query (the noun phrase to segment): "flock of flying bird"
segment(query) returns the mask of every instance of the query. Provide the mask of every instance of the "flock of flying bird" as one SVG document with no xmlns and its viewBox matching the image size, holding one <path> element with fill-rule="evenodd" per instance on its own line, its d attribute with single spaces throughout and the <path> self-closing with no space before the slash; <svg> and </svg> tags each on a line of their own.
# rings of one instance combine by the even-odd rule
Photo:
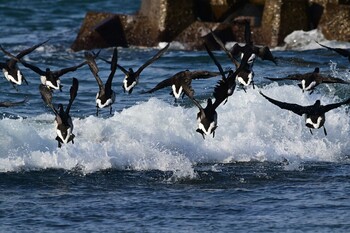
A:
<svg viewBox="0 0 350 233">
<path fill-rule="evenodd" d="M 253 65 L 257 56 L 264 60 L 268 60 L 277 63 L 268 47 L 259 47 L 254 45 L 251 39 L 250 24 L 245 20 L 245 45 L 241 46 L 237 43 L 228 51 L 221 40 L 212 32 L 212 36 L 236 67 L 225 72 L 209 48 L 205 45 L 207 52 L 217 67 L 219 72 L 214 72 L 201 70 L 195 71 L 184 70 L 161 82 L 151 89 L 142 93 L 152 93 L 163 88 L 171 87 L 171 93 L 176 100 L 185 95 L 198 107 L 199 111 L 197 115 L 198 127 L 196 131 L 203 136 L 212 134 L 214 138 L 217 125 L 217 114 L 216 110 L 221 104 L 225 104 L 228 99 L 233 93 L 238 82 L 245 92 L 245 87 L 250 85 L 254 86 L 254 76 Z M 78 92 L 79 80 L 73 77 L 70 92 L 70 100 L 65 110 L 63 104 L 58 104 L 57 110 L 52 103 L 52 95 L 55 90 L 61 90 L 60 77 L 66 73 L 75 71 L 87 64 L 99 87 L 96 97 L 96 116 L 100 109 L 109 107 L 112 115 L 112 106 L 116 95 L 112 88 L 113 77 L 118 68 L 126 75 L 123 81 L 123 91 L 131 94 L 138 82 L 140 75 L 143 70 L 162 56 L 168 48 L 169 43 L 135 71 L 131 68 L 126 69 L 118 63 L 118 49 L 114 49 L 111 60 L 99 57 L 99 53 L 85 52 L 85 60 L 77 65 L 64 69 L 53 71 L 48 68 L 44 70 L 23 60 L 22 58 L 47 42 L 46 41 L 22 51 L 15 56 L 0 46 L 0 50 L 10 58 L 5 62 L 0 62 L 0 66 L 6 79 L 15 87 L 24 83 L 28 84 L 18 66 L 18 62 L 39 75 L 41 82 L 39 89 L 44 103 L 49 106 L 55 115 L 56 130 L 58 145 L 70 142 L 74 143 L 73 123 L 69 112 Z M 260 91 L 260 94 L 270 102 L 283 109 L 291 111 L 301 116 L 305 115 L 305 124 L 310 129 L 323 127 L 325 135 L 328 135 L 324 126 L 325 118 L 325 113 L 342 105 L 350 103 L 350 98 L 338 103 L 322 105 L 318 99 L 313 105 L 305 106 L 278 101 L 267 96 Z M 302 74 L 295 74 L 282 78 L 266 78 L 273 81 L 288 80 L 294 80 L 301 81 L 298 85 L 303 92 L 308 90 L 311 94 L 316 86 L 322 83 L 333 83 L 350 84 L 350 82 L 334 77 L 321 75 L 317 67 L 313 72 Z M 214 99 L 208 98 L 205 108 L 195 98 L 191 83 L 193 79 L 205 79 L 222 75 L 214 88 L 213 95 Z M 110 73 L 105 84 L 99 76 L 99 68 L 96 62 L 97 57 L 110 65 Z M 334 51 L 348 58 L 350 63 L 350 51 L 338 48 L 331 48 L 321 44 L 319 45 Z M 0 102 L 0 107 L 9 107 L 24 104 L 27 100 L 17 102 Z"/>
</svg>

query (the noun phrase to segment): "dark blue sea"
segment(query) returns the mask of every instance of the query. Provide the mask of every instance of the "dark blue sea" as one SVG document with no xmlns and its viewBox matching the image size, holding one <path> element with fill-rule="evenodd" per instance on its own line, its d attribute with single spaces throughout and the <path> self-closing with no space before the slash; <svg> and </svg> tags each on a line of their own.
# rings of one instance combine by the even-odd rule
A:
<svg viewBox="0 0 350 233">
<path fill-rule="evenodd" d="M 61 77 L 63 92 L 54 92 L 53 103 L 67 105 L 73 76 L 80 80 L 78 95 L 71 110 L 74 125 L 75 143 L 57 147 L 53 113 L 42 101 L 38 88 L 40 80 L 37 74 L 20 65 L 30 85 L 20 85 L 17 92 L 4 77 L 0 78 L 0 101 L 20 101 L 28 97 L 28 104 L 9 108 L 0 108 L 0 232 L 300 232 L 350 232 L 350 129 L 349 106 L 343 106 L 326 113 L 327 137 L 321 128 L 311 134 L 302 117 L 273 105 L 260 95 L 259 91 L 275 99 L 301 105 L 311 105 L 319 98 L 323 104 L 338 102 L 350 97 L 350 85 L 319 85 L 313 94 L 303 93 L 295 81 L 273 82 L 263 77 L 281 78 L 290 74 L 311 72 L 318 66 L 322 74 L 330 75 L 350 81 L 349 62 L 344 58 L 317 45 L 315 40 L 329 46 L 349 48 L 350 43 L 326 40 L 320 31 L 307 32 L 297 31 L 287 37 L 285 46 L 272 49 L 272 53 L 277 57 L 278 65 L 258 59 L 255 64 L 255 89 L 251 86 L 245 91 L 238 87 L 225 105 L 218 106 L 218 126 L 215 137 L 207 136 L 205 141 L 197 131 L 197 109 L 187 97 L 175 103 L 168 87 L 151 94 L 141 94 L 159 82 L 185 69 L 218 71 L 216 67 L 205 51 L 184 51 L 180 43 L 172 43 L 169 50 L 158 60 L 143 71 L 138 85 L 130 95 L 122 92 L 123 73 L 118 69 L 112 86 L 117 94 L 111 116 L 108 109 L 104 109 L 96 116 L 95 97 L 99 87 L 87 66 Z M 84 60 L 84 52 L 74 52 L 69 48 L 75 39 L 87 11 L 97 11 L 132 14 L 139 9 L 140 1 L 74 1 L 60 0 L 48 1 L 30 0 L 0 1 L 0 44 L 7 50 L 15 54 L 26 48 L 49 39 L 46 43 L 23 59 L 43 69 L 57 70 L 78 64 Z M 119 65 L 137 68 L 160 49 L 162 45 L 154 48 L 119 48 Z M 212 96 L 218 78 L 195 80 L 191 83 L 198 101 L 203 104 Z M 234 67 L 222 51 L 214 51 L 224 70 Z M 105 81 L 109 74 L 109 65 L 97 59 L 101 78 Z M 101 50 L 100 56 L 109 60 L 112 56 L 113 48 Z M 8 58 L 0 53 L 1 62 Z"/>
</svg>

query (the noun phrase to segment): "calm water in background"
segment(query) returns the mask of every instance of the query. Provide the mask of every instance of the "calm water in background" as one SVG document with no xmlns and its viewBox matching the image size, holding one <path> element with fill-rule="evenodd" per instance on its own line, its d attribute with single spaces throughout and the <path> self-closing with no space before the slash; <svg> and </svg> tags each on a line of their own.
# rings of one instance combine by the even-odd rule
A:
<svg viewBox="0 0 350 233">
<path fill-rule="evenodd" d="M 255 66 L 256 89 L 249 87 L 246 93 L 239 87 L 226 104 L 218 108 L 218 127 L 215 138 L 208 137 L 204 140 L 195 130 L 197 109 L 185 98 L 176 104 L 169 94 L 170 89 L 164 89 L 150 95 L 140 93 L 183 69 L 202 69 L 217 70 L 205 51 L 181 51 L 176 44 L 159 60 L 143 71 L 139 84 L 131 95 L 124 94 L 121 87 L 123 75 L 118 69 L 113 84 L 117 97 L 111 117 L 107 109 L 101 110 L 101 116 L 95 117 L 95 97 L 98 87 L 87 66 L 62 77 L 63 92 L 55 92 L 54 103 L 68 104 L 68 92 L 73 76 L 80 80 L 78 96 L 71 110 L 75 127 L 75 144 L 68 144 L 59 149 L 55 140 L 54 116 L 43 103 L 38 93 L 39 77 L 28 69 L 22 69 L 30 85 L 18 86 L 18 93 L 4 78 L 0 79 L 0 100 L 19 101 L 28 96 L 28 105 L 2 110 L 0 126 L 0 232 L 115 232 L 120 231 L 139 232 L 348 232 L 350 227 L 349 140 L 350 125 L 348 109 L 344 107 L 328 112 L 326 123 L 328 137 L 324 136 L 322 129 L 310 134 L 301 117 L 280 109 L 269 103 L 258 94 L 259 90 L 276 99 L 306 105 L 313 104 L 316 98 L 327 104 L 348 98 L 349 89 L 347 85 L 322 85 L 311 95 L 301 92 L 295 82 L 271 83 L 262 77 L 283 77 L 289 74 L 311 72 L 317 65 L 323 73 L 350 80 L 348 60 L 322 49 L 312 41 L 316 39 L 328 45 L 349 48 L 349 44 L 325 40 L 319 32 L 296 32 L 287 39 L 288 46 L 273 51 L 279 62 L 278 66 L 257 59 Z M 0 43 L 4 48 L 14 53 L 50 38 L 50 41 L 25 58 L 41 68 L 61 69 L 84 61 L 83 52 L 73 53 L 69 48 L 75 38 L 86 12 L 90 10 L 131 14 L 138 10 L 140 1 L 88 1 L 33 1 L 0 1 L 1 30 Z M 119 61 L 122 66 L 138 67 L 160 48 L 119 48 Z M 217 79 L 197 80 L 192 82 L 198 99 L 203 103 L 210 97 Z M 101 77 L 105 80 L 109 73 L 109 66 L 98 60 Z M 233 67 L 222 52 L 214 52 L 225 68 Z M 100 56 L 110 59 L 113 49 L 103 49 Z"/>
</svg>

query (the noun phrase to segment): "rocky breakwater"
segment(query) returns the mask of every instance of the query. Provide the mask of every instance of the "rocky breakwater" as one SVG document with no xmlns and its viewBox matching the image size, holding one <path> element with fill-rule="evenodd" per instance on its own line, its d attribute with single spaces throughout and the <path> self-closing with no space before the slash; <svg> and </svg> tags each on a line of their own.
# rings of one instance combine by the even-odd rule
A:
<svg viewBox="0 0 350 233">
<path fill-rule="evenodd" d="M 213 49 L 218 48 L 209 32 L 213 31 L 223 42 L 231 41 L 244 42 L 244 25 L 241 20 L 250 20 L 253 40 L 257 45 L 267 45 L 272 47 L 282 45 L 285 36 L 296 30 L 308 30 L 319 28 L 328 40 L 350 41 L 350 0 L 219 0 L 142 0 L 140 10 L 132 15 L 128 15 L 100 12 L 88 12 L 86 15 L 76 39 L 70 48 L 75 51 L 118 46 L 124 47 L 133 46 L 141 46 L 152 47 L 157 46 L 159 42 L 172 42 L 176 41 L 182 44 L 184 50 L 203 49 L 204 42 L 210 45 Z"/>
</svg>

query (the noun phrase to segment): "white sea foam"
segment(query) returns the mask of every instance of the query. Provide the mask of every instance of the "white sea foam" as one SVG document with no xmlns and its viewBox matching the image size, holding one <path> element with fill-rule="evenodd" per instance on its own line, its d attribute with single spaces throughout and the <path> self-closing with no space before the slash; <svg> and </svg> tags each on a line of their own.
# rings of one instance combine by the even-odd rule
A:
<svg viewBox="0 0 350 233">
<path fill-rule="evenodd" d="M 349 48 L 350 47 L 350 43 L 337 41 L 331 41 L 326 39 L 320 30 L 316 29 L 308 31 L 298 30 L 293 32 L 285 37 L 284 41 L 285 43 L 284 45 L 280 47 L 276 47 L 275 50 L 296 50 L 300 51 L 305 50 L 320 49 L 323 48 L 314 41 L 316 41 L 324 45 L 331 47 L 345 48 Z"/>
<path fill-rule="evenodd" d="M 72 169 L 78 165 L 87 173 L 109 168 L 123 169 L 172 171 L 179 177 L 196 177 L 193 166 L 198 163 L 210 162 L 208 163 L 258 160 L 259 161 L 282 161 L 286 159 L 290 161 L 336 161 L 344 155 L 349 154 L 350 147 L 348 138 L 350 127 L 349 119 L 345 106 L 331 111 L 326 114 L 326 125 L 328 136 L 324 135 L 323 130 L 314 130 L 313 136 L 305 126 L 303 118 L 291 112 L 281 109 L 270 103 L 260 95 L 257 89 L 248 89 L 246 93 L 238 89 L 225 105 L 219 106 L 218 111 L 218 126 L 215 139 L 208 135 L 204 141 L 201 135 L 195 131 L 197 127 L 196 115 L 198 111 L 195 107 L 191 108 L 184 108 L 180 106 L 175 106 L 154 98 L 124 110 L 107 119 L 90 116 L 83 119 L 73 118 L 74 126 L 75 144 L 67 144 L 57 149 L 53 119 L 53 115 L 45 114 L 37 117 L 24 119 L 0 119 L 0 172 L 13 171 L 20 169 L 31 169 L 54 168 Z M 316 99 L 320 98 L 323 104 L 334 103 L 335 99 L 326 96 L 303 94 L 298 87 L 289 85 L 279 86 L 271 83 L 262 90 L 268 96 L 284 101 L 306 105 L 313 104 Z"/>
<path fill-rule="evenodd" d="M 284 39 L 284 43 L 282 46 L 278 46 L 274 48 L 271 48 L 271 50 L 292 50 L 299 51 L 317 49 L 323 48 L 314 41 L 316 41 L 322 44 L 330 47 L 334 47 L 347 49 L 350 48 L 350 43 L 332 40 L 327 40 L 319 29 L 315 29 L 308 31 L 298 30 L 294 31 L 288 35 Z M 228 42 L 224 45 L 227 49 L 231 49 L 236 42 Z M 243 47 L 244 43 L 238 43 Z"/>
</svg>

